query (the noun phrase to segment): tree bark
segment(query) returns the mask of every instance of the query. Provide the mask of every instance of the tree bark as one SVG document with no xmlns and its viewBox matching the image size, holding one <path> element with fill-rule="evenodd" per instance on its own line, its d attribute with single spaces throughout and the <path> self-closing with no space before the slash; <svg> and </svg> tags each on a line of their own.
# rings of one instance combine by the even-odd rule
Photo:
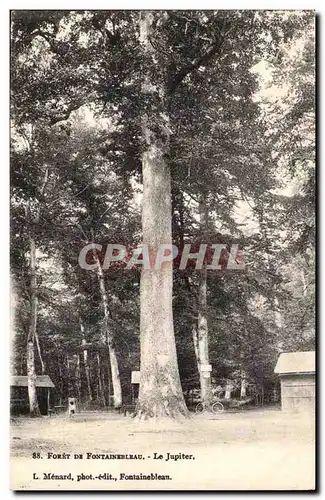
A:
<svg viewBox="0 0 325 500">
<path fill-rule="evenodd" d="M 111 370 L 110 363 L 107 363 L 107 379 L 108 397 L 108 406 L 111 407 L 112 405 L 112 401 L 111 392 L 112 388 L 111 379 Z"/>
<path fill-rule="evenodd" d="M 40 416 L 40 412 L 38 402 L 36 386 L 35 360 L 34 355 L 34 342 L 28 342 L 27 349 L 27 365 L 28 387 L 28 391 L 30 414 L 31 417 Z"/>
<path fill-rule="evenodd" d="M 241 399 L 242 399 L 246 398 L 247 382 L 246 375 L 244 371 L 242 371 L 241 376 L 241 388 L 240 395 Z"/>
<path fill-rule="evenodd" d="M 203 403 L 209 403 L 212 397 L 210 372 L 203 372 L 202 367 L 209 364 L 208 339 L 207 303 L 207 272 L 206 263 L 203 263 L 202 269 L 199 272 L 198 314 L 197 352 L 200 379 L 201 399 Z M 200 232 L 203 243 L 208 243 L 208 236 L 207 232 L 208 220 L 208 216 L 206 204 L 204 199 L 201 199 L 199 205 L 200 227 Z"/>
<path fill-rule="evenodd" d="M 102 401 L 103 405 L 104 407 L 105 405 L 105 399 L 103 387 L 102 383 L 101 372 L 101 368 L 100 355 L 101 354 L 97 353 L 97 358 L 98 376 L 98 399 Z"/>
<path fill-rule="evenodd" d="M 142 213 L 143 244 L 148 245 L 150 260 L 150 269 L 142 268 L 140 291 L 140 318 L 141 374 L 139 394 L 136 410 L 137 419 L 160 418 L 168 417 L 172 418 L 187 417 L 188 413 L 185 403 L 181 386 L 178 368 L 173 322 L 172 301 L 172 262 L 163 262 L 158 270 L 154 268 L 154 259 L 160 244 L 171 244 L 171 190 L 170 169 L 165 160 L 166 149 L 161 138 L 157 137 L 150 126 L 151 121 L 149 116 L 144 116 L 142 126 L 142 132 L 145 143 L 145 150 L 142 156 L 143 190 Z M 148 56 L 152 55 L 152 48 L 149 41 L 148 36 L 152 20 L 151 12 L 145 11 L 140 14 L 140 37 L 145 51 Z M 156 92 L 158 82 L 152 83 L 148 74 L 144 71 L 144 83 L 142 91 L 146 95 L 151 92 Z M 158 95 L 163 101 L 164 89 L 160 85 Z"/>
<path fill-rule="evenodd" d="M 281 311 L 280 313 L 279 309 L 279 301 L 277 297 L 274 298 L 275 317 L 275 323 L 278 328 L 282 328 L 283 324 Z"/>
<path fill-rule="evenodd" d="M 71 382 L 70 365 L 70 360 L 68 355 L 66 355 L 66 359 L 67 373 L 67 387 L 68 397 L 70 397 L 72 396 L 71 391 Z"/>
<path fill-rule="evenodd" d="M 59 376 L 59 380 L 60 394 L 59 403 L 60 407 L 62 405 L 64 389 L 63 384 L 62 368 L 61 365 L 62 356 L 59 353 L 58 358 Z"/>
<path fill-rule="evenodd" d="M 227 382 L 226 384 L 225 397 L 226 400 L 230 400 L 231 398 L 232 388 L 233 390 L 232 384 L 231 382 Z"/>
<path fill-rule="evenodd" d="M 36 377 L 35 360 L 34 347 L 36 335 L 37 321 L 37 303 L 38 301 L 36 287 L 37 286 L 36 279 L 36 247 L 34 238 L 30 236 L 30 289 L 31 293 L 30 300 L 31 305 L 30 318 L 30 322 L 27 343 L 27 366 L 28 388 L 28 392 L 30 412 L 30 416 L 40 416 L 39 404 L 38 404 L 36 384 Z"/>
<path fill-rule="evenodd" d="M 76 382 L 78 399 L 79 405 L 81 402 L 81 381 L 80 362 L 80 354 L 77 354 L 76 371 Z"/>
<path fill-rule="evenodd" d="M 303 268 L 301 268 L 300 274 L 302 289 L 302 293 L 303 297 L 306 297 L 307 293 L 307 288 L 306 284 L 305 273 Z"/>
<path fill-rule="evenodd" d="M 88 360 L 88 354 L 87 349 L 83 349 L 83 355 L 85 371 L 87 384 L 88 400 L 91 401 L 93 400 L 91 386 L 90 374 L 90 370 Z M 80 329 L 82 336 L 82 345 L 85 345 L 86 343 L 84 326 L 82 322 L 81 318 L 79 319 L 80 323 Z"/>
<path fill-rule="evenodd" d="M 201 272 L 199 286 L 199 302 L 198 325 L 198 361 L 200 368 L 200 378 L 201 398 L 202 402 L 208 403 L 211 399 L 211 383 L 210 372 L 206 372 L 202 371 L 204 365 L 209 365 L 208 340 L 207 306 L 207 271 L 205 265 Z"/>
<path fill-rule="evenodd" d="M 36 248 L 34 228 L 33 225 L 35 225 L 39 222 L 40 214 L 40 207 L 37 208 L 34 220 L 32 220 L 30 207 L 31 201 L 29 198 L 26 210 L 26 220 L 33 226 L 29 228 L 30 254 L 30 302 L 31 306 L 30 313 L 30 321 L 27 342 L 27 366 L 28 388 L 28 392 L 30 411 L 30 416 L 39 416 L 40 412 L 37 398 L 36 379 L 35 358 L 34 347 L 36 342 L 42 366 L 42 374 L 45 371 L 37 334 L 37 307 L 38 303 L 36 271 Z M 40 194 L 43 195 L 48 181 L 49 169 L 46 168 L 42 185 L 40 189 Z"/>
<path fill-rule="evenodd" d="M 37 328 L 35 331 L 35 339 L 37 347 L 37 349 L 41 365 L 41 370 L 43 376 L 45 373 L 45 366 L 42 355 L 40 346 L 39 339 L 37 332 Z"/>
<path fill-rule="evenodd" d="M 196 325 L 193 324 L 192 327 L 192 335 L 194 347 L 195 355 L 197 363 L 197 367 L 199 375 L 200 375 L 200 364 L 199 353 L 198 338 L 198 334 L 197 330 Z"/>
<path fill-rule="evenodd" d="M 103 342 L 104 345 L 108 345 L 110 362 L 111 374 L 113 389 L 114 407 L 119 408 L 122 404 L 122 393 L 121 386 L 118 363 L 116 352 L 113 341 L 112 334 L 109 327 L 109 302 L 105 284 L 104 275 L 100 261 L 97 255 L 95 255 L 97 266 L 97 274 L 99 282 L 101 296 L 103 305 L 105 322 L 105 326 Z"/>
<path fill-rule="evenodd" d="M 242 348 L 241 346 L 240 359 L 240 363 L 241 367 L 240 372 L 240 398 L 242 399 L 246 398 L 247 392 L 247 374 L 245 368 L 245 363 L 244 353 Z M 246 326 L 248 323 L 248 319 L 246 316 L 245 321 L 245 332 L 247 336 L 248 334 L 248 330 L 247 332 Z M 247 295 L 247 301 L 248 299 L 248 293 Z"/>
</svg>

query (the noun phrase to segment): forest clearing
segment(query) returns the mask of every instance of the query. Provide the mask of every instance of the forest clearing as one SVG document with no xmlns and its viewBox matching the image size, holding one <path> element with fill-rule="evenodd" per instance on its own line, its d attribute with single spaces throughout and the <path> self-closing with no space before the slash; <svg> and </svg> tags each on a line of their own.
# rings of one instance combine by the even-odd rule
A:
<svg viewBox="0 0 325 500">
<path fill-rule="evenodd" d="M 74 474 L 89 470 L 91 461 L 91 471 L 117 473 L 155 470 L 164 474 L 170 472 L 173 477 L 170 485 L 135 481 L 111 483 L 100 481 L 84 481 L 81 487 L 85 489 L 110 488 L 143 489 L 168 488 L 207 489 L 314 489 L 315 452 L 314 441 L 314 420 L 306 417 L 287 415 L 272 409 L 211 416 L 196 416 L 182 424 L 170 421 L 157 424 L 137 423 L 132 419 L 110 414 L 81 415 L 70 419 L 66 417 L 35 419 L 19 418 L 12 423 L 12 482 L 23 489 L 49 487 L 48 483 L 31 481 L 30 464 L 32 453 L 38 451 L 44 456 L 44 462 L 33 460 L 33 471 L 48 471 L 59 473 L 70 471 Z M 146 465 L 130 460 L 83 460 L 81 465 L 77 460 L 46 460 L 48 452 L 58 453 L 129 453 L 148 455 L 154 452 L 164 454 L 164 460 L 142 461 Z M 195 456 L 195 461 L 179 460 L 171 465 L 166 460 L 168 454 L 187 453 Z M 52 481 L 51 488 L 69 489 L 75 487 L 75 482 Z"/>
</svg>

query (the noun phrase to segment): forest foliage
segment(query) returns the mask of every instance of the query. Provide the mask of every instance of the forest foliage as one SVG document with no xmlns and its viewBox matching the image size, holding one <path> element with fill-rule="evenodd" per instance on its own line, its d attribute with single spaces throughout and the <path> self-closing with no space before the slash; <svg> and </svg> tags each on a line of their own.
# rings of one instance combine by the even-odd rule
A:
<svg viewBox="0 0 325 500">
<path fill-rule="evenodd" d="M 124 402 L 135 396 L 130 373 L 140 368 L 140 267 L 111 266 L 102 273 L 82 269 L 77 262 L 80 250 L 91 241 L 105 246 L 114 242 L 134 249 L 142 243 L 141 209 L 143 186 L 142 156 L 146 148 L 143 131 L 145 122 L 163 149 L 171 177 L 172 242 L 182 249 L 187 242 L 195 248 L 200 243 L 238 244 L 244 256 L 245 270 L 207 271 L 206 315 L 213 386 L 223 390 L 231 383 L 234 396 L 239 396 L 243 377 L 251 394 L 270 400 L 276 381 L 273 370 L 280 351 L 314 350 L 315 198 L 315 165 L 314 14 L 307 11 L 153 11 L 148 38 L 152 52 L 146 50 L 139 31 L 139 11 L 19 11 L 11 12 L 11 276 L 16 302 L 12 373 L 25 375 L 34 298 L 36 302 L 35 372 L 49 374 L 56 387 L 56 400 L 65 401 L 70 394 L 86 404 L 113 405 L 112 350 L 115 354 Z M 175 263 L 173 270 L 173 319 L 179 371 L 183 392 L 200 387 L 192 331 L 198 325 L 200 274 L 192 265 L 181 271 Z M 199 216 L 199 206 L 204 202 L 208 217 L 203 234 Z M 31 241 L 35 246 L 36 269 L 31 269 Z"/>
</svg>

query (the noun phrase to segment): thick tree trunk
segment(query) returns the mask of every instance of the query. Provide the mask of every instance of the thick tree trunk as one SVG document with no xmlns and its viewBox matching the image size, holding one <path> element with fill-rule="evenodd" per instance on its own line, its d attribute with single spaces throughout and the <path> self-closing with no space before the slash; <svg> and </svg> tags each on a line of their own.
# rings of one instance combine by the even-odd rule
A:
<svg viewBox="0 0 325 500">
<path fill-rule="evenodd" d="M 100 289 L 104 312 L 105 322 L 105 329 L 103 341 L 104 345 L 108 345 L 109 350 L 109 354 L 111 373 L 112 383 L 113 387 L 114 407 L 119 408 L 122 404 L 122 393 L 121 386 L 118 363 L 117 356 L 111 332 L 109 328 L 109 304 L 108 297 L 105 285 L 104 275 L 101 264 L 97 256 L 96 255 L 97 269 L 97 277 L 98 275 Z"/>
<path fill-rule="evenodd" d="M 30 236 L 30 290 L 31 294 L 30 299 L 31 308 L 30 313 L 30 320 L 27 344 L 27 366 L 28 388 L 28 392 L 30 412 L 30 416 L 39 416 L 40 413 L 37 396 L 36 381 L 36 375 L 35 362 L 34 347 L 36 335 L 37 321 L 37 303 L 38 301 L 36 289 L 37 284 L 36 281 L 36 247 L 34 238 Z"/>
<path fill-rule="evenodd" d="M 150 128 L 150 119 L 147 115 L 143 120 L 142 132 L 146 145 L 142 158 L 143 190 L 142 215 L 143 243 L 148 246 L 150 261 L 150 269 L 142 268 L 140 294 L 140 317 L 141 373 L 139 397 L 136 409 L 136 414 L 139 419 L 156 418 L 175 418 L 188 415 L 182 391 L 178 368 L 173 322 L 172 301 L 172 262 L 163 262 L 159 268 L 154 268 L 154 261 L 160 244 L 171 244 L 171 191 L 170 170 L 165 160 L 166 150 L 161 141 Z M 141 13 L 140 26 L 140 36 L 144 49 L 149 56 L 152 50 L 148 37 L 151 24 L 151 13 L 146 11 Z M 143 93 L 156 92 L 154 85 L 151 85 L 150 78 L 144 73 Z M 159 96 L 163 99 L 163 89 L 160 88 Z"/>
<path fill-rule="evenodd" d="M 142 269 L 141 279 L 140 304 L 141 375 L 139 397 L 137 407 L 137 416 L 141 418 L 187 415 L 187 411 L 184 400 L 179 377 L 173 324 L 172 301 L 172 262 L 163 262 L 160 269 Z M 170 183 L 170 172 L 163 158 L 163 153 L 153 145 L 143 156 L 143 204 L 142 209 L 143 241 L 149 248 L 149 255 L 156 255 L 159 244 L 171 244 Z"/>
</svg>

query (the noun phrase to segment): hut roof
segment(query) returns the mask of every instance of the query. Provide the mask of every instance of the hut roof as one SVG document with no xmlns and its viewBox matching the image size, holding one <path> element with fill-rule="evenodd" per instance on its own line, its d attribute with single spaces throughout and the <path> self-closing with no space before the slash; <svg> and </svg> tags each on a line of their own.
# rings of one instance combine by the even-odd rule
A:
<svg viewBox="0 0 325 500">
<path fill-rule="evenodd" d="M 38 375 L 40 376 L 36 376 L 36 387 L 54 388 L 55 386 L 52 381 L 48 375 Z M 27 387 L 28 385 L 28 377 L 26 376 L 11 376 L 10 381 L 10 386 L 17 387 Z"/>
<path fill-rule="evenodd" d="M 305 352 L 301 352 L 283 353 L 279 356 L 274 372 L 279 374 L 302 373 L 315 373 L 315 351 L 307 351 Z"/>
</svg>

